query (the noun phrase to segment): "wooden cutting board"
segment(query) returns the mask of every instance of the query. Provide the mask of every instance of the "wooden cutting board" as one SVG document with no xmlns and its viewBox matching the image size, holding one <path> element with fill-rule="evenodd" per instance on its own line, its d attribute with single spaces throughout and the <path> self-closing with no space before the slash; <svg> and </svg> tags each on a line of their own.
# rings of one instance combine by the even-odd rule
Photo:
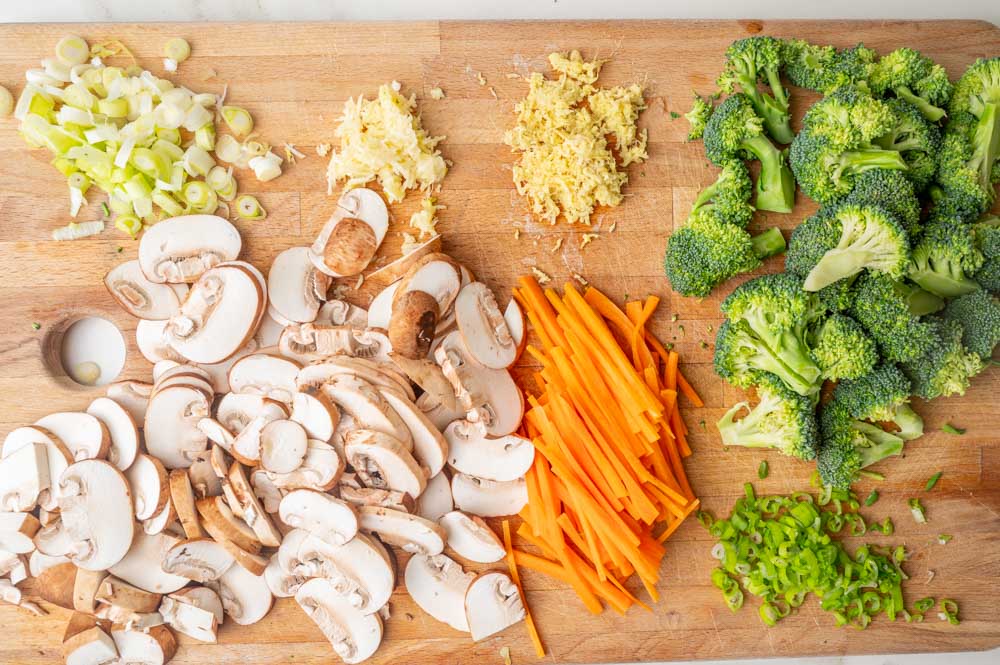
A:
<svg viewBox="0 0 1000 665">
<path fill-rule="evenodd" d="M 774 454 L 723 449 L 711 424 L 742 395 L 714 376 L 710 364 L 719 301 L 730 288 L 702 301 L 673 296 L 661 273 L 664 240 L 685 218 L 694 193 L 715 178 L 699 143 L 686 143 L 687 122 L 670 117 L 688 111 L 692 89 L 710 93 L 729 41 L 760 32 L 846 46 L 861 41 L 883 53 L 905 44 L 945 64 L 954 79 L 977 57 L 1000 55 L 1000 30 L 986 22 L 580 22 L 292 24 L 0 25 L 0 83 L 19 93 L 24 71 L 50 55 L 58 38 L 73 31 L 92 41 L 119 37 L 146 68 L 161 74 L 161 46 L 169 37 L 184 36 L 194 49 L 175 79 L 197 91 L 219 92 L 228 84 L 228 99 L 251 110 L 261 136 L 273 143 L 291 142 L 308 155 L 267 185 L 241 175 L 241 190 L 256 194 L 270 213 L 265 222 L 237 222 L 245 240 L 245 258 L 265 269 L 280 250 L 311 241 L 333 208 L 315 145 L 331 141 L 343 101 L 396 79 L 417 96 L 427 131 L 448 136 L 442 151 L 453 163 L 440 197 L 445 249 L 503 295 L 518 276 L 536 266 L 561 283 L 577 272 L 616 299 L 657 294 L 664 300 L 653 326 L 681 352 L 685 371 L 706 400 L 705 409 L 684 408 L 695 454 L 687 462 L 692 483 L 706 508 L 725 515 L 747 480 L 754 480 L 759 493 L 806 490 L 812 467 Z M 669 540 L 661 583 L 663 600 L 649 611 L 590 616 L 565 585 L 524 570 L 528 599 L 550 654 L 546 661 L 565 663 L 986 649 L 1000 645 L 1000 615 L 996 612 L 1000 571 L 1000 445 L 995 434 L 1000 371 L 979 376 L 965 398 L 918 405 L 929 434 L 907 446 L 905 458 L 884 464 L 879 503 L 864 512 L 872 518 L 892 515 L 897 534 L 864 539 L 909 548 L 907 602 L 927 595 L 958 599 L 963 623 L 955 628 L 930 616 L 922 625 L 877 621 L 867 630 L 838 629 L 813 599 L 773 629 L 763 627 L 752 602 L 738 614 L 731 613 L 709 581 L 711 539 L 692 519 Z M 136 254 L 136 244 L 112 229 L 97 237 L 67 244 L 49 241 L 51 229 L 69 222 L 66 185 L 45 151 L 27 149 L 12 118 L 0 124 L 0 431 L 26 424 L 51 411 L 82 408 L 102 390 L 75 387 L 46 360 L 68 322 L 81 315 L 104 315 L 122 328 L 129 354 L 123 377 L 150 380 L 150 368 L 134 346 L 135 322 L 116 308 L 100 282 L 107 269 Z M 527 85 L 518 77 L 545 68 L 548 52 L 578 48 L 589 56 L 611 57 L 601 80 L 607 84 L 644 81 L 650 106 L 641 119 L 650 132 L 649 162 L 632 167 L 625 204 L 596 214 L 599 238 L 581 251 L 582 227 L 540 225 L 532 219 L 510 183 L 511 155 L 501 138 Z M 478 644 L 424 615 L 400 588 L 393 598 L 384 643 L 371 663 L 502 663 L 500 648 L 509 647 L 514 664 L 536 660 L 522 625 Z M 249 628 L 226 623 L 217 646 L 184 639 L 174 663 L 338 663 L 319 631 L 291 601 L 280 601 L 264 621 Z M 67 613 L 56 609 L 47 620 L 2 605 L 0 663 L 56 663 Z M 801 195 L 794 215 L 760 214 L 753 226 L 791 229 L 816 208 Z M 905 507 L 910 496 L 922 496 L 930 523 L 916 526 Z M 393 209 L 394 231 L 402 230 L 419 200 L 415 195 Z M 945 420 L 968 430 L 961 438 L 939 432 Z M 945 473 L 932 493 L 924 494 L 924 481 L 939 469 Z M 383 251 L 396 256 L 400 237 L 391 231 Z M 792 98 L 799 113 L 814 97 L 795 91 Z M 767 458 L 771 471 L 765 482 L 756 480 L 759 461 Z M 428 99 L 433 86 L 446 91 L 442 101 Z M 935 541 L 941 532 L 955 536 L 945 547 Z M 864 497 L 875 484 L 866 481 L 857 490 Z M 82 218 L 95 218 L 97 205 L 91 205 Z M 781 270 L 779 258 L 766 269 Z"/>
</svg>

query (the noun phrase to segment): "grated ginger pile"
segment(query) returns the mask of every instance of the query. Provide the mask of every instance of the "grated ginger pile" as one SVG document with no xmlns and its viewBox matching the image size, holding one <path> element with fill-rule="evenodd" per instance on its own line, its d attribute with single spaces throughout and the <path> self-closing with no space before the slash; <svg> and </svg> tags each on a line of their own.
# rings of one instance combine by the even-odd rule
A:
<svg viewBox="0 0 1000 665">
<path fill-rule="evenodd" d="M 637 84 L 625 87 L 602 88 L 595 86 L 604 60 L 585 61 L 577 50 L 566 55 L 553 52 L 549 57 L 550 66 L 561 75 L 556 79 L 547 79 L 539 72 L 531 73 L 528 95 L 516 105 L 517 124 L 505 133 L 504 142 L 521 155 L 513 170 L 513 178 L 518 192 L 528 198 L 533 213 L 552 224 L 562 215 L 568 223 L 588 223 L 596 205 L 617 206 L 622 200 L 621 190 L 628 178 L 623 168 L 646 159 L 647 133 L 636 126 L 640 112 L 646 108 L 641 86 Z M 621 163 L 617 163 L 607 136 L 612 135 Z"/>
</svg>

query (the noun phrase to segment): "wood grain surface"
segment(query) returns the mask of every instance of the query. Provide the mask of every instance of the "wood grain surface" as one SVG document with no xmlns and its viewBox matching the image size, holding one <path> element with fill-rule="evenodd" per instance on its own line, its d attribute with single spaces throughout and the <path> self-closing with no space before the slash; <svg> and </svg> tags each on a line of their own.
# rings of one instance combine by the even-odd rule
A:
<svg viewBox="0 0 1000 665">
<path fill-rule="evenodd" d="M 720 321 L 718 303 L 733 285 L 702 301 L 672 295 L 660 268 L 664 243 L 672 229 L 684 222 L 694 192 L 715 178 L 699 143 L 685 143 L 687 124 L 669 114 L 688 110 L 692 89 L 709 92 L 730 40 L 760 32 L 846 46 L 861 40 L 882 52 L 907 44 L 940 61 L 955 78 L 976 57 L 1000 54 L 1000 30 L 986 22 L 583 22 L 294 24 L 0 25 L 0 82 L 19 93 L 24 71 L 50 55 L 58 38 L 71 31 L 88 39 L 121 38 L 145 67 L 161 75 L 160 50 L 167 37 L 184 36 L 194 51 L 175 78 L 194 90 L 219 92 L 228 83 L 228 99 L 251 110 L 262 137 L 277 145 L 287 140 L 309 155 L 266 185 L 240 175 L 241 190 L 257 195 L 270 214 L 265 222 L 236 222 L 244 236 L 244 257 L 265 269 L 280 250 L 311 241 L 333 208 L 315 145 L 331 141 L 343 101 L 395 79 L 417 95 L 427 131 L 448 136 L 441 149 L 453 163 L 440 196 L 444 247 L 505 298 L 516 276 L 537 265 L 560 283 L 579 272 L 612 297 L 659 295 L 664 301 L 653 324 L 657 334 L 680 350 L 684 370 L 706 400 L 705 409 L 683 408 L 695 454 L 688 460 L 688 474 L 705 507 L 724 515 L 749 478 L 761 493 L 806 490 L 812 467 L 774 454 L 723 449 L 711 424 L 741 396 L 711 372 L 713 331 Z M 547 662 L 577 663 L 986 649 L 1000 644 L 1000 445 L 995 434 L 1000 373 L 993 369 L 978 377 L 966 397 L 915 405 L 926 420 L 927 435 L 907 445 L 905 457 L 885 464 L 880 501 L 864 513 L 872 519 L 892 515 L 897 534 L 863 539 L 908 546 L 907 604 L 922 596 L 951 597 L 961 602 L 962 624 L 955 628 L 930 616 L 922 625 L 878 620 L 867 630 L 838 629 L 813 599 L 773 629 L 762 626 L 754 603 L 733 615 L 709 581 L 711 539 L 693 519 L 670 539 L 662 571 L 662 600 L 652 610 L 590 616 L 569 589 L 550 579 L 523 570 L 528 599 L 550 654 Z M 123 377 L 150 380 L 150 369 L 134 345 L 135 321 L 116 308 L 100 281 L 110 267 L 136 254 L 136 244 L 112 229 L 95 238 L 62 244 L 49 241 L 51 229 L 69 222 L 66 185 L 43 150 L 28 151 L 13 119 L 0 122 L 0 433 L 56 410 L 81 409 L 102 390 L 73 386 L 46 357 L 69 320 L 89 313 L 107 317 L 122 329 L 129 348 Z M 513 189 L 509 169 L 514 158 L 500 140 L 526 82 L 508 76 L 545 68 L 548 52 L 575 48 L 590 56 L 612 57 L 601 79 L 606 84 L 644 81 L 650 106 L 641 119 L 650 136 L 649 161 L 632 167 L 624 205 L 595 214 L 599 238 L 581 252 L 580 237 L 588 228 L 536 224 Z M 214 646 L 182 638 L 175 664 L 338 663 L 319 631 L 291 601 L 280 601 L 265 621 L 247 628 L 227 622 Z M 423 614 L 400 588 L 394 595 L 382 647 L 371 663 L 429 664 L 501 663 L 500 648 L 509 646 L 514 664 L 536 661 L 522 625 L 478 644 Z M 55 608 L 46 620 L 2 605 L 0 663 L 61 663 L 60 641 L 68 613 Z M 794 215 L 759 214 L 752 226 L 791 229 L 816 207 L 801 195 Z M 401 231 L 420 198 L 414 195 L 392 209 L 394 224 L 382 252 L 395 257 Z M 906 498 L 920 495 L 930 523 L 915 525 L 906 508 Z M 969 430 L 961 438 L 938 431 L 945 420 Z M 924 482 L 939 469 L 945 473 L 932 493 L 923 494 Z M 800 112 L 814 97 L 793 89 L 794 106 Z M 771 471 L 766 481 L 755 480 L 759 460 L 768 459 Z M 447 97 L 435 102 L 426 93 L 439 85 Z M 935 541 L 941 532 L 955 535 L 945 547 Z M 98 215 L 93 204 L 82 218 Z M 781 270 L 778 258 L 765 269 Z M 864 497 L 872 483 L 857 488 Z"/>
</svg>

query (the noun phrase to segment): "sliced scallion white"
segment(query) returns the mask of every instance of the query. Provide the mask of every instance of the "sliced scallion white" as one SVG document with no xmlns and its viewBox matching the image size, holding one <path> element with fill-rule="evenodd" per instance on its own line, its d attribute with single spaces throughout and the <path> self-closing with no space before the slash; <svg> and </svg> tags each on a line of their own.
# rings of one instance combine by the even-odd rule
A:
<svg viewBox="0 0 1000 665">
<path fill-rule="evenodd" d="M 245 137 L 253 131 L 253 121 L 248 111 L 240 107 L 234 106 L 223 106 L 221 109 L 222 118 L 231 131 L 238 137 Z"/>
<path fill-rule="evenodd" d="M 254 157 L 249 160 L 249 164 L 258 180 L 262 182 L 267 182 L 281 175 L 281 158 L 272 152 L 267 152 L 265 155 Z"/>
<path fill-rule="evenodd" d="M 57 44 L 55 49 L 56 57 L 62 62 L 70 66 L 81 64 L 87 62 L 91 56 L 90 49 L 86 41 L 78 36 L 68 35 L 60 40 Z"/>
<path fill-rule="evenodd" d="M 267 213 L 255 197 L 250 195 L 241 195 L 235 202 L 238 216 L 244 219 L 251 220 L 261 220 L 267 218 Z"/>
</svg>

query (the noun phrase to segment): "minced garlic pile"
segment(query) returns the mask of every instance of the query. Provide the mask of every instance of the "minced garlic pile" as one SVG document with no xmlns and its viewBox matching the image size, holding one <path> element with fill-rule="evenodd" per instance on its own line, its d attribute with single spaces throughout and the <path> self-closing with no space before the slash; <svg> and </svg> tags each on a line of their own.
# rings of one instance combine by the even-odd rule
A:
<svg viewBox="0 0 1000 665">
<path fill-rule="evenodd" d="M 568 223 L 588 223 L 596 205 L 617 206 L 622 200 L 621 188 L 627 181 L 626 166 L 646 159 L 647 132 L 637 128 L 638 114 L 646 108 L 641 86 L 602 88 L 595 86 L 604 60 L 585 61 L 577 50 L 567 55 L 554 53 L 549 56 L 550 66 L 561 75 L 555 80 L 547 79 L 537 71 L 529 77 L 529 94 L 516 106 L 517 120 L 515 127 L 505 133 L 504 142 L 522 155 L 513 168 L 513 179 L 519 193 L 528 197 L 533 213 L 554 225 L 561 214 Z M 607 135 L 612 135 L 621 163 L 616 163 Z"/>
<path fill-rule="evenodd" d="M 447 172 L 447 164 L 435 146 L 445 137 L 429 137 L 422 127 L 419 115 L 413 115 L 416 107 L 415 95 L 407 98 L 400 94 L 400 84 L 394 81 L 391 85 L 383 84 L 379 89 L 377 99 L 370 100 L 360 97 L 347 101 L 335 135 L 340 141 L 340 149 L 332 152 L 327 172 L 328 192 L 332 195 L 336 181 L 346 179 L 344 191 L 361 186 L 377 179 L 390 203 L 402 201 L 408 189 L 428 190 L 441 182 Z"/>
</svg>

